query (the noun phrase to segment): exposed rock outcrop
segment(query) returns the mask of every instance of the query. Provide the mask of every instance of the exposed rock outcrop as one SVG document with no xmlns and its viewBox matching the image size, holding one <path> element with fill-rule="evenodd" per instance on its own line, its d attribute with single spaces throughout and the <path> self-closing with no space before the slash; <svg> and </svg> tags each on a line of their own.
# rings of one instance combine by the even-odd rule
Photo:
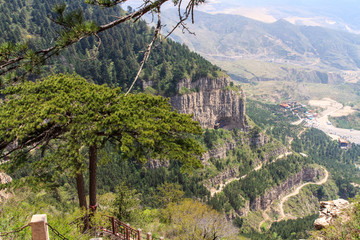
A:
<svg viewBox="0 0 360 240">
<path fill-rule="evenodd" d="M 0 172 L 0 183 L 2 184 L 6 184 L 11 182 L 12 180 L 12 178 L 8 175 L 2 172 Z M 1 190 L 0 191 L 0 202 L 4 200 L 4 199 L 8 199 L 11 195 L 7 190 L 8 189 L 3 189 Z"/>
<path fill-rule="evenodd" d="M 2 172 L 0 172 L 0 183 L 2 184 L 6 184 L 11 182 L 12 180 L 12 178 L 8 175 Z"/>
<path fill-rule="evenodd" d="M 203 184 L 208 188 L 209 188 L 212 186 L 214 186 L 225 183 L 226 181 L 227 180 L 231 178 L 237 177 L 239 173 L 237 168 L 229 168 L 227 169 L 216 176 L 207 180 L 207 183 Z"/>
<path fill-rule="evenodd" d="M 148 160 L 146 164 L 147 168 L 151 169 L 155 169 L 161 167 L 169 167 L 170 163 L 168 160 L 151 159 L 149 160 Z"/>
<path fill-rule="evenodd" d="M 202 159 L 201 159 L 203 164 L 206 164 L 209 159 L 212 158 L 221 159 L 225 159 L 227 156 L 227 151 L 232 150 L 233 150 L 236 148 L 237 144 L 236 142 L 226 142 L 222 145 L 209 150 L 205 153 L 203 155 Z"/>
<path fill-rule="evenodd" d="M 338 217 L 344 213 L 344 210 L 350 206 L 348 201 L 343 199 L 336 199 L 338 200 L 328 201 L 324 201 L 320 203 L 319 218 L 315 220 L 314 225 L 315 229 L 320 230 L 328 226 Z"/>
<path fill-rule="evenodd" d="M 281 158 L 282 156 L 286 156 L 286 154 L 288 151 L 288 150 L 285 146 L 281 146 L 277 148 L 276 148 L 271 151 L 264 153 L 264 157 L 263 161 L 266 162 L 271 158 L 274 157 Z"/>
<path fill-rule="evenodd" d="M 246 129 L 245 104 L 245 94 L 239 90 L 238 92 L 230 89 L 230 78 L 220 78 L 214 79 L 206 78 L 202 78 L 196 81 L 192 81 L 189 79 L 185 79 L 179 82 L 177 86 L 178 92 L 183 92 L 182 89 L 187 89 L 189 93 L 179 94 L 171 98 L 171 105 L 181 113 L 193 114 L 195 120 L 199 121 L 201 126 L 205 128 L 214 128 L 215 124 L 219 123 L 221 128 L 231 129 L 235 128 L 242 129 Z"/>
<path fill-rule="evenodd" d="M 209 150 L 202 155 L 201 161 L 203 165 L 208 165 L 208 161 L 210 158 L 221 159 L 225 159 L 227 156 L 227 151 L 236 149 L 237 144 L 234 142 L 226 142 L 222 145 Z M 151 169 L 155 169 L 161 167 L 169 167 L 170 164 L 168 160 L 162 161 L 155 159 L 150 159 L 146 164 L 147 167 Z"/>
<path fill-rule="evenodd" d="M 292 189 L 304 182 L 315 181 L 318 177 L 322 177 L 325 173 L 319 169 L 311 168 L 304 168 L 299 172 L 295 174 L 279 185 L 274 187 L 270 190 L 266 191 L 264 195 L 260 196 L 255 199 L 250 201 L 250 209 L 253 211 L 261 210 L 265 210 L 269 206 L 271 205 L 274 200 L 280 199 L 283 195 L 287 193 Z"/>
<path fill-rule="evenodd" d="M 257 147 L 260 147 L 264 145 L 269 142 L 270 139 L 269 138 L 265 133 L 261 132 L 260 132 L 256 134 L 254 134 L 254 136 L 249 140 L 251 140 L 251 144 Z"/>
</svg>

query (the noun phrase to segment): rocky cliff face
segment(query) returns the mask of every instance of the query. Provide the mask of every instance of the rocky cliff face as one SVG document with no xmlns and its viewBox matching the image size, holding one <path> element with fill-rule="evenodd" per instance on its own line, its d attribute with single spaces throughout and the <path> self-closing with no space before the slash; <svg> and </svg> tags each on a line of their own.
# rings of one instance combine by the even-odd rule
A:
<svg viewBox="0 0 360 240">
<path fill-rule="evenodd" d="M 262 132 L 258 132 L 260 133 L 254 134 L 254 136 L 249 140 L 251 140 L 251 144 L 257 147 L 260 147 L 264 145 L 270 141 L 268 140 L 270 140 L 268 136 Z"/>
<path fill-rule="evenodd" d="M 341 215 L 346 221 L 346 214 L 344 213 L 345 209 L 346 209 L 350 206 L 348 201 L 343 199 L 336 199 L 338 200 L 328 201 L 324 201 L 320 203 L 319 218 L 315 220 L 314 225 L 315 229 L 320 230 L 330 225 L 335 219 Z"/>
<path fill-rule="evenodd" d="M 227 151 L 230 151 L 235 149 L 238 144 L 239 143 L 233 142 L 225 142 L 224 144 L 218 147 L 216 147 L 207 151 L 207 152 L 203 154 L 203 156 L 201 160 L 203 164 L 207 164 L 207 162 L 210 158 L 221 159 L 225 159 L 227 156 Z"/>
<path fill-rule="evenodd" d="M 185 92 L 185 94 L 179 94 L 171 98 L 171 105 L 181 113 L 193 114 L 195 120 L 199 121 L 201 126 L 205 128 L 213 128 L 218 123 L 222 128 L 231 129 L 236 128 L 243 129 L 246 127 L 245 106 L 245 94 L 241 91 L 234 91 L 227 87 L 230 85 L 230 78 L 224 78 L 212 79 L 206 78 L 202 78 L 194 82 L 189 79 L 185 79 L 179 82 L 177 86 L 178 92 Z"/>
<path fill-rule="evenodd" d="M 325 174 L 320 169 L 308 168 L 301 169 L 302 170 L 286 180 L 286 181 L 277 186 L 273 187 L 272 189 L 267 191 L 264 195 L 258 197 L 254 200 L 250 201 L 250 209 L 254 211 L 260 210 L 264 210 L 271 205 L 273 201 L 278 199 L 292 189 L 304 182 L 312 181 L 316 181 L 317 177 L 321 177 Z"/>
<path fill-rule="evenodd" d="M 209 189 L 214 186 L 225 183 L 228 179 L 233 178 L 238 176 L 239 172 L 237 168 L 227 168 L 226 170 L 222 172 L 218 175 L 212 178 L 208 179 L 208 181 L 203 185 Z"/>
</svg>

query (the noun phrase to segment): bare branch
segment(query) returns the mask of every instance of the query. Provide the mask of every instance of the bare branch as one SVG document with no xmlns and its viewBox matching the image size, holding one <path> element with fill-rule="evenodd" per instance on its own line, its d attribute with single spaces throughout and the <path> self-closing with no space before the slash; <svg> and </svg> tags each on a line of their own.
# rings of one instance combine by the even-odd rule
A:
<svg viewBox="0 0 360 240">
<path fill-rule="evenodd" d="M 125 94 L 126 97 L 128 94 L 132 89 L 138 78 L 139 77 L 144 65 L 148 58 L 151 51 L 152 47 L 160 33 L 161 29 L 161 15 L 160 6 L 157 7 L 158 19 L 157 26 L 155 30 L 153 38 L 149 45 L 148 45 L 146 50 L 144 54 L 143 61 L 142 59 L 141 65 L 134 80 L 131 85 L 127 92 Z"/>
<path fill-rule="evenodd" d="M 87 57 L 89 58 L 82 59 L 75 55 L 74 56 L 76 59 L 82 62 L 83 62 L 96 59 L 99 53 L 99 49 L 102 43 L 101 38 L 97 35 L 99 34 L 95 34 L 95 35 L 98 40 L 98 45 L 94 47 L 96 48 L 90 50 L 90 54 L 92 54 L 92 51 L 93 53 L 94 51 L 93 56 Z M 75 45 L 73 45 L 74 49 L 74 51 L 76 51 L 75 49 Z"/>
<path fill-rule="evenodd" d="M 185 22 L 191 15 L 192 23 L 194 23 L 194 15 L 193 11 L 194 11 L 195 2 L 193 1 L 189 1 L 187 5 L 184 13 L 181 13 L 182 0 L 180 0 L 178 6 L 178 14 L 179 20 L 175 26 L 172 29 L 165 37 L 165 39 L 169 37 L 175 30 L 181 26 L 182 28 L 182 32 L 185 33 L 185 31 L 189 33 L 190 34 L 194 34 L 195 36 L 195 33 L 190 31 L 188 27 L 187 27 Z"/>
<path fill-rule="evenodd" d="M 19 145 L 0 155 L 0 158 L 3 158 L 20 149 L 24 149 L 25 147 L 32 146 L 29 148 L 27 148 L 27 152 L 29 152 L 45 142 L 46 143 L 50 142 L 49 141 L 49 140 L 54 139 L 59 136 L 64 132 L 64 130 L 69 123 L 68 123 L 63 126 L 55 125 L 51 126 L 40 134 L 38 134 L 38 135 L 34 133 L 35 135 L 36 136 L 32 137 Z M 2 149 L 4 149 L 8 146 L 15 143 L 17 141 L 16 139 L 13 141 L 5 143 L 7 144 L 2 144 Z"/>
<path fill-rule="evenodd" d="M 100 26 L 98 31 L 96 32 L 99 33 L 115 26 L 122 23 L 135 18 L 141 17 L 147 13 L 154 9 L 160 8 L 162 4 L 170 0 L 158 0 L 148 5 L 146 5 L 142 8 L 130 14 L 120 17 L 116 20 L 107 24 Z"/>
</svg>

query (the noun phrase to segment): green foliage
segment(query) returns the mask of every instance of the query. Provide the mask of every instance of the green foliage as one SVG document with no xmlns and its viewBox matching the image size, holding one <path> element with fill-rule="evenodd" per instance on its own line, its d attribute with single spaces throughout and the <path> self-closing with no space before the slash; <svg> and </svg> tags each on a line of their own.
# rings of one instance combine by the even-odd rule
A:
<svg viewBox="0 0 360 240">
<path fill-rule="evenodd" d="M 313 162 L 326 167 L 332 174 L 332 176 L 339 188 L 339 195 L 345 199 L 354 197 L 356 193 L 356 188 L 349 183 L 353 182 L 357 182 L 358 180 L 359 173 L 355 166 L 358 161 L 358 158 L 360 154 L 360 145 L 352 144 L 350 149 L 346 150 L 341 149 L 339 145 L 336 141 L 332 141 L 326 134 L 319 130 L 313 128 L 308 130 L 302 135 L 301 139 L 296 138 L 292 143 L 292 149 L 298 152 L 305 152 Z"/>
<path fill-rule="evenodd" d="M 241 89 L 240 85 L 234 85 L 234 83 L 232 82 L 229 83 L 231 84 L 227 86 L 226 85 L 225 90 L 230 90 L 236 92 L 240 97 L 241 95 Z"/>
<path fill-rule="evenodd" d="M 130 188 L 123 182 L 122 184 L 116 187 L 115 199 L 113 203 L 113 206 L 115 210 L 114 215 L 119 220 L 123 222 L 127 222 L 128 223 L 136 221 L 138 214 L 139 216 L 140 210 L 140 199 L 139 194 L 137 194 L 136 190 Z"/>
<path fill-rule="evenodd" d="M 71 1 L 67 0 L 61 4 L 54 4 L 50 1 L 35 0 L 31 3 L 23 0 L 0 3 L 0 9 L 5 14 L 1 16 L 0 32 L 4 32 L 0 38 L 0 43 L 12 44 L 22 42 L 24 38 L 29 44 L 18 44 L 26 46 L 26 50 L 3 45 L 0 57 L 0 64 L 10 58 L 26 56 L 25 64 L 27 71 L 33 71 L 37 74 L 75 72 L 92 81 L 99 84 L 105 83 L 111 86 L 120 86 L 123 90 L 127 90 L 134 79 L 139 68 L 139 63 L 143 56 L 143 51 L 152 40 L 152 31 L 143 20 L 135 23 L 124 23 L 97 34 L 101 39 L 101 46 L 98 38 L 92 35 L 98 31 L 100 26 L 114 20 L 113 16 L 122 16 L 126 13 L 118 6 L 106 8 L 84 4 L 82 0 Z M 192 78 L 204 76 L 216 77 L 219 68 L 213 65 L 197 54 L 192 52 L 186 47 L 169 40 L 163 40 L 162 44 L 158 44 L 152 51 L 140 77 L 138 83 L 142 81 L 150 82 L 156 93 L 169 96 L 176 93 L 176 83 L 184 78 Z M 48 57 L 47 53 L 35 54 L 39 49 L 47 49 L 53 42 L 56 47 L 51 55 L 61 54 L 46 61 L 48 65 L 42 68 L 41 73 L 36 64 L 41 63 Z M 109 7 L 109 3 L 114 1 L 92 1 L 88 3 Z M 134 90 L 141 91 L 141 84 L 137 84 Z M 67 45 L 73 46 L 63 50 Z M 19 32 L 14 31 L 15 25 Z M 49 20 L 48 15 L 53 20 Z"/>
<path fill-rule="evenodd" d="M 218 136 L 215 131 L 211 131 L 210 129 L 206 129 L 204 135 L 204 141 L 208 149 L 212 149 L 215 145 L 216 146 L 218 140 Z"/>
<path fill-rule="evenodd" d="M 141 204 L 142 206 L 154 208 L 159 206 L 159 200 L 163 197 L 168 197 L 165 193 L 161 194 L 158 188 L 163 189 L 167 184 L 170 187 L 174 187 L 175 194 L 179 193 L 181 196 L 181 190 L 185 191 L 185 196 L 189 198 L 193 197 L 205 201 L 210 195 L 209 191 L 203 186 L 202 181 L 205 178 L 200 174 L 199 170 L 195 171 L 191 174 L 183 173 L 181 170 L 181 163 L 177 161 L 171 161 L 169 167 L 160 167 L 152 169 L 145 166 L 133 160 L 128 161 L 122 160 L 120 155 L 115 152 L 112 156 L 112 161 L 103 165 L 99 166 L 98 173 L 98 184 L 100 193 L 113 192 L 115 191 L 115 187 L 124 181 L 137 190 L 141 195 Z M 173 197 L 174 202 L 178 200 Z M 172 194 L 171 194 L 171 196 L 177 196 Z"/>
<path fill-rule="evenodd" d="M 173 112 L 167 100 L 159 96 L 142 94 L 123 96 L 119 88 L 111 89 L 105 85 L 101 86 L 89 83 L 77 76 L 67 75 L 54 75 L 36 83 L 29 82 L 9 88 L 3 91 L 7 98 L 2 105 L 0 111 L 0 118 L 4 119 L 0 124 L 1 141 L 11 144 L 16 139 L 21 148 L 31 150 L 32 144 L 36 146 L 45 147 L 60 136 L 62 141 L 56 141 L 57 153 L 66 158 L 66 162 L 62 161 L 58 165 L 65 169 L 71 166 L 76 166 L 74 170 L 78 171 L 84 167 L 83 158 L 80 151 L 83 146 L 89 146 L 93 144 L 100 145 L 107 140 L 112 137 L 119 142 L 122 153 L 129 158 L 135 158 L 141 162 L 145 162 L 149 158 L 157 158 L 178 159 L 184 163 L 184 169 L 199 168 L 201 164 L 197 157 L 203 152 L 199 144 L 187 134 L 202 134 L 198 123 L 193 121 L 190 116 Z"/>
<path fill-rule="evenodd" d="M 65 195 L 72 194 L 67 189 L 63 189 L 54 191 L 47 191 L 43 190 L 34 192 L 33 190 L 26 187 L 23 188 L 9 191 L 11 193 L 10 198 L 0 204 L 0 210 L 2 214 L 0 216 L 0 226 L 1 232 L 5 232 L 13 230 L 28 224 L 31 220 L 32 215 L 37 214 L 47 214 L 47 219 L 50 225 L 56 229 L 67 238 L 77 238 L 81 235 L 77 228 L 74 228 L 71 223 L 81 216 L 80 211 L 75 206 L 75 200 L 72 196 L 68 197 Z M 31 232 L 30 228 L 26 228 L 24 231 L 4 237 L 4 239 L 22 239 L 31 240 Z M 50 230 L 50 237 L 55 238 L 54 234 Z"/>
<path fill-rule="evenodd" d="M 287 145 L 288 137 L 295 138 L 302 127 L 303 126 L 296 126 L 288 124 L 299 119 L 289 111 L 284 111 L 279 105 L 262 103 L 258 101 L 248 99 L 246 108 L 247 110 L 247 114 L 261 129 L 265 130 L 267 134 L 281 141 L 283 143 Z"/>
<path fill-rule="evenodd" d="M 236 232 L 237 232 L 235 228 L 231 223 L 227 221 L 224 215 L 212 209 L 208 206 L 200 202 L 189 199 L 185 199 L 178 204 L 174 203 L 170 203 L 163 211 L 163 217 L 165 221 L 172 224 L 172 228 L 168 235 L 169 238 L 174 239 L 202 239 L 206 240 L 215 239 L 234 239 Z"/>
<path fill-rule="evenodd" d="M 249 161 L 257 158 L 253 156 L 249 158 L 245 157 L 245 160 L 241 162 L 243 163 L 243 169 L 239 169 L 240 175 L 247 174 L 246 178 L 238 181 L 233 181 L 225 187 L 222 193 L 217 194 L 209 200 L 209 204 L 219 211 L 222 210 L 228 212 L 232 209 L 237 210 L 245 206 L 245 201 L 249 199 L 251 204 L 257 197 L 262 195 L 269 189 L 280 184 L 294 174 L 300 171 L 306 164 L 311 163 L 306 159 L 291 154 L 284 159 L 278 160 L 275 162 L 262 167 L 259 171 L 250 171 L 253 167 Z M 249 152 L 244 154 L 249 154 Z"/>
<path fill-rule="evenodd" d="M 183 94 L 181 95 L 185 94 L 188 94 L 192 92 L 191 90 L 185 87 L 183 87 L 179 90 L 179 94 Z"/>
<path fill-rule="evenodd" d="M 163 184 L 157 187 L 157 193 L 155 196 L 155 200 L 157 203 L 159 207 L 165 207 L 170 203 L 177 203 L 181 201 L 185 193 L 182 191 L 182 187 L 179 184 L 169 183 L 165 181 Z"/>
<path fill-rule="evenodd" d="M 234 134 L 233 132 L 223 129 L 206 129 L 204 134 L 204 138 L 203 140 L 205 144 L 205 145 L 208 149 L 212 149 L 223 145 L 225 141 L 229 141 L 233 140 L 234 137 L 235 139 L 236 133 Z"/>
<path fill-rule="evenodd" d="M 258 233 L 244 234 L 251 239 L 266 240 L 295 239 L 307 239 L 309 236 L 308 231 L 313 229 L 314 220 L 319 216 L 316 214 L 293 220 L 290 220 L 275 222 L 271 225 L 271 228 L 267 232 L 262 234 Z"/>
<path fill-rule="evenodd" d="M 355 113 L 347 116 L 335 117 L 331 117 L 330 115 L 329 119 L 332 123 L 335 126 L 339 128 L 352 129 L 360 130 L 360 123 L 359 125 L 360 117 L 360 113 Z"/>
<path fill-rule="evenodd" d="M 275 185 L 278 185 L 292 175 L 296 173 L 301 170 L 302 166 L 306 163 L 302 158 L 295 156 L 291 155 L 283 159 L 275 162 L 264 167 L 258 171 L 253 171 L 247 175 L 246 179 L 232 182 L 225 187 L 224 190 L 225 195 L 229 198 L 230 203 L 235 210 L 242 206 L 237 203 L 241 201 L 240 194 L 252 202 L 259 196 L 264 194 L 266 190 L 267 190 Z"/>
<path fill-rule="evenodd" d="M 269 232 L 275 233 L 273 232 L 275 232 L 284 239 L 305 239 L 309 236 L 308 235 L 307 231 L 313 229 L 315 219 L 318 218 L 318 214 L 314 214 L 309 216 L 293 220 L 289 220 L 278 222 L 274 222 L 269 230 Z"/>
</svg>

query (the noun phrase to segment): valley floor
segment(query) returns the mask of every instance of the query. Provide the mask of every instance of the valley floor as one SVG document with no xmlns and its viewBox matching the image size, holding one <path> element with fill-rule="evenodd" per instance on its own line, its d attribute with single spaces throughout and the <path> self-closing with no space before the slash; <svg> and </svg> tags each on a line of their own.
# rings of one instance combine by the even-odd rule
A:
<svg viewBox="0 0 360 240">
<path fill-rule="evenodd" d="M 353 130 L 338 128 L 330 124 L 328 117 L 331 116 L 341 116 L 348 115 L 354 112 L 351 108 L 345 107 L 341 104 L 331 99 L 326 98 L 318 101 L 310 101 L 309 104 L 313 106 L 316 106 L 324 108 L 324 111 L 322 112 L 320 117 L 309 123 L 309 126 L 316 128 L 324 132 L 335 140 L 338 140 L 338 138 L 342 138 L 354 143 L 360 144 L 360 130 Z"/>
</svg>

